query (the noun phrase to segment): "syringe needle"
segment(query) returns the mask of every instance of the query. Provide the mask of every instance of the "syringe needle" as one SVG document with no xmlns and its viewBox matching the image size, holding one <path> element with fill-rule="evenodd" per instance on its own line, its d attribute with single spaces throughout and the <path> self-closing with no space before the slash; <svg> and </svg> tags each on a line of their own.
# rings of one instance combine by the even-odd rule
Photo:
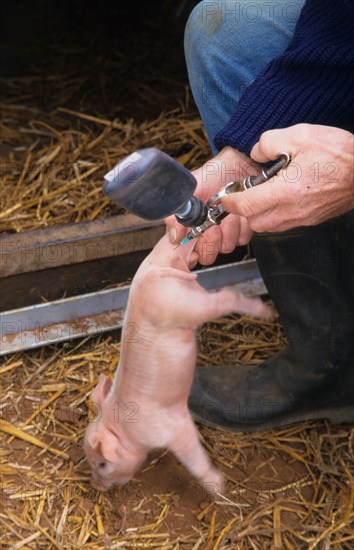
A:
<svg viewBox="0 0 354 550">
<path fill-rule="evenodd" d="M 186 244 L 195 237 L 191 231 L 189 234 L 188 234 L 181 240 L 180 245 L 182 245 Z"/>
</svg>

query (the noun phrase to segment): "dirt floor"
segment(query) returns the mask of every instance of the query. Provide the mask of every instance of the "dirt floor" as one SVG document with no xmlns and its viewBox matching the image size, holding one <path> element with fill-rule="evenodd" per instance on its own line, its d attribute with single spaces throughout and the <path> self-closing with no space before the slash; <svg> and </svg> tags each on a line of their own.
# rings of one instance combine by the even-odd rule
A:
<svg viewBox="0 0 354 550">
<path fill-rule="evenodd" d="M 223 471 L 226 481 L 224 494 L 211 499 L 174 458 L 164 450 L 155 450 L 130 483 L 101 494 L 90 485 L 88 466 L 83 457 L 82 440 L 89 413 L 89 395 L 101 372 L 112 376 L 119 359 L 121 333 L 117 332 L 10 355 L 0 360 L 0 455 L 0 547 L 6 549 L 133 549 L 144 548 L 201 550 L 224 549 L 353 549 L 354 539 L 353 426 L 335 426 L 317 420 L 263 433 L 237 435 L 199 426 L 200 437 L 215 465 Z M 17 25 L 19 45 L 8 47 L 8 64 L 2 78 L 0 155 L 2 166 L 0 232 L 13 233 L 112 215 L 120 212 L 102 196 L 102 177 L 122 156 L 142 147 L 157 146 L 193 169 L 210 155 L 203 128 L 190 95 L 180 46 L 184 12 L 192 2 L 182 2 L 179 10 L 168 0 L 161 3 L 165 8 L 156 11 L 156 2 L 149 3 L 146 14 L 122 16 L 114 2 L 105 4 L 99 14 L 79 0 L 64 3 L 54 14 L 38 0 L 31 5 L 48 12 L 44 18 L 31 11 Z M 235 315 L 205 325 L 199 332 L 199 365 L 213 364 L 241 368 L 244 363 L 259 363 L 287 344 L 278 321 L 263 323 Z M 14 15 L 10 10 L 26 5 L 18 1 L 9 7 L 7 33 L 10 45 Z"/>
</svg>

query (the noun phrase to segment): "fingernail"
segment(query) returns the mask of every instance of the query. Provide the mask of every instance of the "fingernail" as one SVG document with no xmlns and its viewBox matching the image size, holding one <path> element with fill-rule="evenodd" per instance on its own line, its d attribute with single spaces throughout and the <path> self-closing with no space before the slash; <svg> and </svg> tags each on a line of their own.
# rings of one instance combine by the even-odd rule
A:
<svg viewBox="0 0 354 550">
<path fill-rule="evenodd" d="M 177 236 L 177 230 L 175 228 L 171 228 L 169 232 L 169 236 L 171 244 L 174 244 L 176 240 Z"/>
</svg>

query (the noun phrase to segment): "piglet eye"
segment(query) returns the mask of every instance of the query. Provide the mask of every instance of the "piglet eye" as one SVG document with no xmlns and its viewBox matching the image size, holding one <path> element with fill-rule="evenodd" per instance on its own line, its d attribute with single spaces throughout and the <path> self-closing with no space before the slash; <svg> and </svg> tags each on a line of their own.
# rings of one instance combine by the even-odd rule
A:
<svg viewBox="0 0 354 550">
<path fill-rule="evenodd" d="M 99 464 L 99 468 L 104 468 L 106 465 L 106 463 L 104 462 L 100 462 Z"/>
</svg>

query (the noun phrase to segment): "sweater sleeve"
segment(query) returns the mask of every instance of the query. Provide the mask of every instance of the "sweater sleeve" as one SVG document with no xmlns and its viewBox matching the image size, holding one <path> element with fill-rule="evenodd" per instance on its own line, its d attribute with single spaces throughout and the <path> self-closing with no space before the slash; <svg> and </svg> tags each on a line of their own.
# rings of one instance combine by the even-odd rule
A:
<svg viewBox="0 0 354 550">
<path fill-rule="evenodd" d="M 284 53 L 270 62 L 245 91 L 237 105 L 234 114 L 224 127 L 216 134 L 215 145 L 219 150 L 228 145 L 248 154 L 263 132 L 270 129 L 287 127 L 302 122 L 348 128 L 354 128 L 354 0 L 307 0 L 300 14 L 292 41 Z"/>
</svg>

